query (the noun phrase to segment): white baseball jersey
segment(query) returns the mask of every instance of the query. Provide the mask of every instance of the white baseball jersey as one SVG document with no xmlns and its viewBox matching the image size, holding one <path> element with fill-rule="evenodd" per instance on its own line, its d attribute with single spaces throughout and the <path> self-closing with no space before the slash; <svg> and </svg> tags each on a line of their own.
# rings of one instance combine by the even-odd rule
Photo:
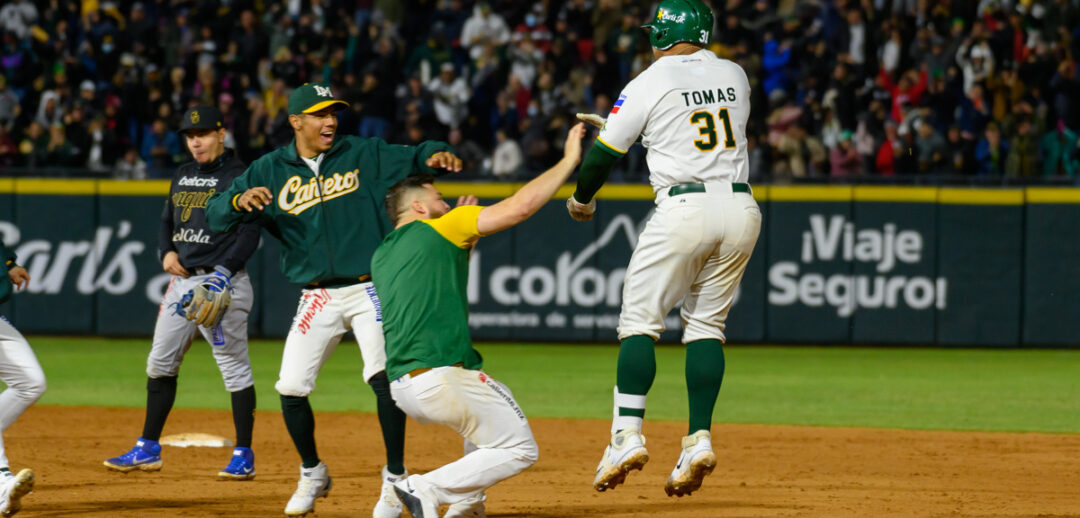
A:
<svg viewBox="0 0 1080 518">
<path fill-rule="evenodd" d="M 745 71 L 735 62 L 718 58 L 712 51 L 702 49 L 692 54 L 661 57 L 627 85 L 621 93 L 597 139 L 612 150 L 624 155 L 640 135 L 647 150 L 647 161 L 650 171 L 650 182 L 655 192 L 675 184 L 721 182 L 746 183 L 750 172 L 745 133 L 750 110 L 750 87 Z"/>
</svg>

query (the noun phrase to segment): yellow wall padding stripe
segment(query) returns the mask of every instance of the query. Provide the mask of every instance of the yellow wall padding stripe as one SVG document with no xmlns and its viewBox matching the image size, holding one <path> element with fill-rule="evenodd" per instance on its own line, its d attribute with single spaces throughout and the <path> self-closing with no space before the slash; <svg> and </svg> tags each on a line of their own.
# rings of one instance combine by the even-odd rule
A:
<svg viewBox="0 0 1080 518">
<path fill-rule="evenodd" d="M 939 203 L 946 204 L 977 205 L 1022 205 L 1024 201 L 1024 191 L 1020 189 L 987 189 L 965 188 L 940 188 L 939 193 Z"/>
<path fill-rule="evenodd" d="M 1075 204 L 1080 203 L 1080 189 L 1076 188 L 1060 187 L 1030 187 L 1026 189 L 1026 199 L 1027 203 L 1055 204 Z"/>
<path fill-rule="evenodd" d="M 61 195 L 93 195 L 97 193 L 98 180 L 86 179 L 27 179 L 19 178 L 15 179 L 14 192 L 18 194 Z"/>
<path fill-rule="evenodd" d="M 855 186 L 853 197 L 855 201 L 871 202 L 924 203 L 937 203 L 939 189 L 935 187 L 877 186 Z"/>
<path fill-rule="evenodd" d="M 165 196 L 169 193 L 170 181 L 164 180 L 128 181 L 108 180 L 99 181 L 99 194 L 106 195 L 142 195 Z"/>
<path fill-rule="evenodd" d="M 1068 187 L 1031 187 L 1024 189 L 886 186 L 755 186 L 751 187 L 757 201 L 800 202 L 872 202 L 929 203 L 988 205 L 1020 205 L 1024 203 L 1063 204 L 1080 204 L 1080 188 Z M 12 178 L 0 178 L 0 194 L 59 195 L 166 196 L 169 188 L 169 180 L 123 181 L 119 180 Z M 436 184 L 447 199 L 470 194 L 489 200 L 496 200 L 508 197 L 518 190 L 524 183 L 477 183 L 441 181 Z M 646 184 L 612 184 L 603 187 L 597 196 L 601 200 L 653 200 L 655 196 L 651 186 Z M 576 187 L 572 182 L 559 189 L 556 198 L 568 198 Z"/>
<path fill-rule="evenodd" d="M 788 201 L 797 202 L 846 202 L 852 200 L 853 192 L 853 187 L 849 186 L 772 186 L 769 190 L 769 197 L 770 201 L 784 202 Z"/>
</svg>

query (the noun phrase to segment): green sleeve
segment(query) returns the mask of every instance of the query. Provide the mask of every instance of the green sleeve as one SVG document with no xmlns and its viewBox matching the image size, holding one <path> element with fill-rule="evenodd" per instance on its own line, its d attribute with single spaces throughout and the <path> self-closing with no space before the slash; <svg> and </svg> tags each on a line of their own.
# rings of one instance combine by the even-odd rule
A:
<svg viewBox="0 0 1080 518">
<path fill-rule="evenodd" d="M 13 250 L 9 249 L 2 243 L 0 243 L 0 260 L 2 260 L 5 266 L 9 268 L 16 263 L 16 256 Z"/>
<path fill-rule="evenodd" d="M 585 157 L 578 173 L 578 182 L 574 197 L 580 203 L 589 203 L 608 178 L 616 162 L 623 155 L 597 140 Z"/>
<path fill-rule="evenodd" d="M 239 210 L 235 205 L 236 199 L 250 187 L 250 178 L 255 164 L 251 164 L 239 177 L 235 178 L 228 189 L 214 194 L 208 202 L 205 211 L 209 226 L 212 231 L 220 233 L 228 232 L 241 221 L 256 219 L 250 214 Z"/>
<path fill-rule="evenodd" d="M 455 153 L 453 147 L 446 143 L 438 141 L 425 141 L 416 146 L 392 145 L 378 139 L 379 166 L 378 177 L 384 186 L 388 188 L 407 176 L 418 174 L 430 174 L 439 176 L 448 172 L 441 169 L 435 169 L 426 165 L 426 160 L 436 153 L 444 151 Z"/>
</svg>

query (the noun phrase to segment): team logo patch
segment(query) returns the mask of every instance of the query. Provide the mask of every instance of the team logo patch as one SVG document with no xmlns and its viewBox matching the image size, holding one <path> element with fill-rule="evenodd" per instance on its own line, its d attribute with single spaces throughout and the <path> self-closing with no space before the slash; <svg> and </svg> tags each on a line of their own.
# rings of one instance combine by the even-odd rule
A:
<svg viewBox="0 0 1080 518">
<path fill-rule="evenodd" d="M 200 120 L 200 116 L 198 112 L 193 110 L 190 116 L 190 122 L 193 124 L 197 124 Z"/>
<path fill-rule="evenodd" d="M 479 380 L 483 383 L 486 383 L 487 379 L 486 375 L 482 372 L 479 372 L 478 375 Z"/>
<path fill-rule="evenodd" d="M 625 94 L 621 94 L 613 106 L 611 113 L 613 115 L 618 113 L 620 109 L 627 97 Z"/>
</svg>

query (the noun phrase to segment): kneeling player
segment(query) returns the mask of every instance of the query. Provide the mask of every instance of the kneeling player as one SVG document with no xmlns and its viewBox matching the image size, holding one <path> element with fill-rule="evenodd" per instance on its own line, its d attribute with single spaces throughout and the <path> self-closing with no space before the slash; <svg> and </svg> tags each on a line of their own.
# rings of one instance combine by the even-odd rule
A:
<svg viewBox="0 0 1080 518">
<path fill-rule="evenodd" d="M 475 206 L 475 198 L 459 200 L 459 206 L 452 210 L 432 184 L 433 177 L 409 177 L 392 187 L 386 196 L 386 208 L 395 228 L 375 252 L 372 263 L 373 281 L 382 301 L 387 360 L 392 395 L 400 409 L 419 422 L 443 424 L 454 429 L 467 440 L 465 457 L 423 475 L 413 475 L 394 484 L 397 494 L 414 517 L 437 517 L 439 504 L 452 504 L 446 516 L 482 516 L 485 489 L 524 470 L 536 461 L 538 452 L 530 427 L 509 389 L 481 370 L 482 360 L 471 344 L 468 326 L 467 278 L 469 254 L 477 239 L 523 222 L 547 202 L 572 173 L 580 159 L 584 126 L 578 123 L 567 136 L 563 160 L 508 198 L 490 207 Z"/>
</svg>

